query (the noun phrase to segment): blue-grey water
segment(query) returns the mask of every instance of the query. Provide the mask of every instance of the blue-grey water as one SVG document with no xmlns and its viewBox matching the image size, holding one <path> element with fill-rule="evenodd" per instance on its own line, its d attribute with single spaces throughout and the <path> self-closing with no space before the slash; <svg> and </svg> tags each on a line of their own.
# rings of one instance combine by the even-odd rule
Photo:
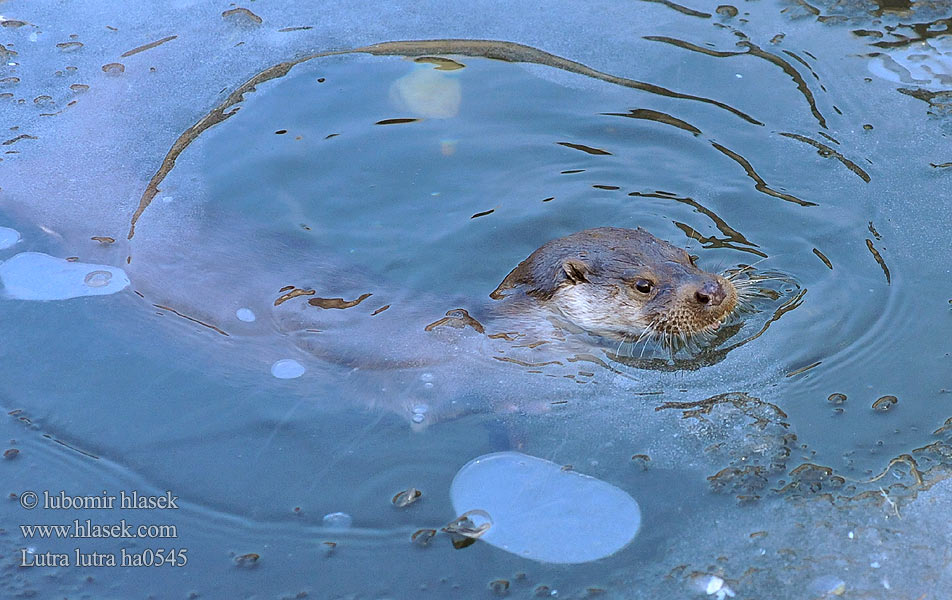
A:
<svg viewBox="0 0 952 600">
<path fill-rule="evenodd" d="M 187 0 L 170 3 L 40 2 L 0 2 L 0 153 L 0 495 L 0 598 L 441 598 L 532 597 L 943 598 L 952 594 L 948 565 L 952 416 L 950 242 L 952 8 L 940 2 L 673 2 L 331 6 L 294 2 L 218 6 Z M 720 348 L 693 361 L 641 361 L 640 349 L 600 345 L 564 352 L 519 348 L 467 328 L 423 328 L 461 307 L 492 327 L 490 293 L 517 263 L 547 240 L 596 226 L 641 227 L 693 253 L 709 271 L 752 264 L 774 291 Z M 506 537 L 512 553 L 482 539 L 456 550 L 442 527 L 459 517 L 450 492 L 456 473 L 475 458 L 515 450 L 599 480 L 635 499 L 639 517 L 618 511 L 619 529 L 641 527 L 629 545 L 603 558 L 573 563 L 569 557 L 598 555 L 597 528 L 566 526 L 548 510 L 573 498 L 572 473 L 537 488 L 562 490 L 562 496 L 524 500 L 506 472 L 497 489 L 529 529 L 549 524 L 564 551 Z M 45 537 L 24 525 L 85 523 L 175 526 L 174 535 L 159 538 Z M 43 495 L 108 497 L 175 496 L 175 508 L 44 509 Z M 593 513 L 627 504 L 593 496 L 577 503 Z M 351 308 L 317 308 L 307 298 L 358 300 Z M 104 564 L 126 553 L 154 565 Z M 395 495 L 423 493 L 408 506 L 394 506 Z"/>
</svg>

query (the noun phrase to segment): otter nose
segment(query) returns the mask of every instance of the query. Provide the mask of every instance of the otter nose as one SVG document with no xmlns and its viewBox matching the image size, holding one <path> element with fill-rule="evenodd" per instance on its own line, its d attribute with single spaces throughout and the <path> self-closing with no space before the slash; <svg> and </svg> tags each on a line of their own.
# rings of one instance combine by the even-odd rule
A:
<svg viewBox="0 0 952 600">
<path fill-rule="evenodd" d="M 717 281 L 709 280 L 702 285 L 695 293 L 695 300 L 702 305 L 719 306 L 726 296 L 721 285 Z"/>
</svg>

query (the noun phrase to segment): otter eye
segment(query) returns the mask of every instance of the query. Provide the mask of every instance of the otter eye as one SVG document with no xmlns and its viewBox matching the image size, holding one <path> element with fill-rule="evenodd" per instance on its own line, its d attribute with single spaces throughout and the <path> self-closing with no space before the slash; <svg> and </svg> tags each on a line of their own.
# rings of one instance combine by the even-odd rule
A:
<svg viewBox="0 0 952 600">
<path fill-rule="evenodd" d="M 635 288 L 640 292 L 646 294 L 650 292 L 653 284 L 649 281 L 644 279 L 640 279 L 635 282 Z"/>
</svg>

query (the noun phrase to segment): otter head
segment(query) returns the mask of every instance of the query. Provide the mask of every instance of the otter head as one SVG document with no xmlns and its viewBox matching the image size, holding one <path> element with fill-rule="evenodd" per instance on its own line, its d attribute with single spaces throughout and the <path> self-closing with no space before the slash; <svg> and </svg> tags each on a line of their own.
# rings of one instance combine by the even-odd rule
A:
<svg viewBox="0 0 952 600">
<path fill-rule="evenodd" d="M 507 290 L 520 291 L 574 325 L 594 335 L 631 341 L 652 337 L 670 341 L 676 338 L 686 341 L 695 336 L 716 330 L 737 305 L 737 292 L 733 284 L 722 276 L 701 271 L 687 252 L 653 236 L 644 230 L 605 227 L 585 230 L 544 244 L 513 270 L 490 296 L 497 299 L 507 296 Z"/>
</svg>

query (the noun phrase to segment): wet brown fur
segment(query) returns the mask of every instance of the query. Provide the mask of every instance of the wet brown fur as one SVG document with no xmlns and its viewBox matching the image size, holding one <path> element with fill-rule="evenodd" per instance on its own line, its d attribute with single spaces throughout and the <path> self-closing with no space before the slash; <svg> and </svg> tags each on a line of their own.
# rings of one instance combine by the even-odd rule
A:
<svg viewBox="0 0 952 600">
<path fill-rule="evenodd" d="M 657 238 L 641 228 L 633 229 L 603 227 L 583 231 L 545 243 L 511 271 L 490 296 L 497 300 L 521 294 L 550 309 L 574 325 L 592 334 L 621 339 L 639 339 L 646 333 L 653 336 L 673 335 L 685 339 L 714 330 L 736 307 L 737 295 L 733 285 L 725 277 L 700 270 L 686 251 Z M 647 294 L 638 290 L 646 282 L 651 285 Z"/>
</svg>

